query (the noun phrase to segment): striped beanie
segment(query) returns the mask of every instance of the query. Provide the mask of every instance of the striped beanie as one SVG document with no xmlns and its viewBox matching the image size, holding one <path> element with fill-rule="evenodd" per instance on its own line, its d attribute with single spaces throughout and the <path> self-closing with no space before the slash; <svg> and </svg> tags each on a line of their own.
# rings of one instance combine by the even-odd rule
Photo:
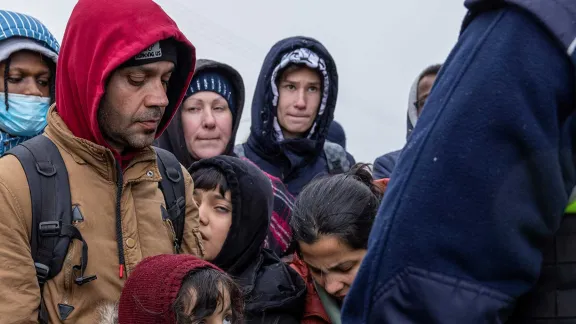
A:
<svg viewBox="0 0 576 324">
<path fill-rule="evenodd" d="M 6 59 L 12 54 L 21 50 L 28 50 L 40 53 L 52 60 L 56 63 L 60 46 L 58 42 L 45 25 L 35 18 L 31 16 L 15 12 L 4 10 L 0 10 L 0 62 Z"/>
<path fill-rule="evenodd" d="M 234 90 L 230 81 L 222 74 L 217 71 L 211 70 L 213 71 L 202 71 L 197 74 L 195 74 L 186 94 L 185 99 L 198 92 L 207 91 L 215 92 L 224 98 L 227 102 L 233 116 L 235 117 L 237 110 Z"/>
</svg>

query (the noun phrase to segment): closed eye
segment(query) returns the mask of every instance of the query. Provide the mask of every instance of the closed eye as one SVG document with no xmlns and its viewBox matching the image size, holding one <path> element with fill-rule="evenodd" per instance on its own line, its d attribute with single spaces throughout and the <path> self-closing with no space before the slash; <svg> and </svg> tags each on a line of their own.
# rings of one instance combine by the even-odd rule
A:
<svg viewBox="0 0 576 324">
<path fill-rule="evenodd" d="M 138 87 L 143 85 L 145 80 L 145 78 L 140 78 L 128 77 L 128 81 L 131 85 L 136 86 Z"/>
</svg>

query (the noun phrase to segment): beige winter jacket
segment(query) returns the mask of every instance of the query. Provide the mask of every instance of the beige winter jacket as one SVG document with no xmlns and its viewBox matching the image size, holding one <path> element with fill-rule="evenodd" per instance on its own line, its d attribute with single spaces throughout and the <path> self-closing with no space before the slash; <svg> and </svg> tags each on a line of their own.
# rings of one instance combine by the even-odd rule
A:
<svg viewBox="0 0 576 324">
<path fill-rule="evenodd" d="M 117 185 L 118 176 L 112 151 L 90 142 L 73 136 L 56 111 L 51 109 L 45 134 L 56 144 L 63 158 L 69 174 L 72 204 L 79 207 L 84 220 L 74 224 L 80 231 L 89 248 L 86 275 L 97 275 L 98 279 L 78 287 L 74 282 L 75 275 L 72 267 L 80 263 L 81 243 L 76 240 L 71 244 L 61 272 L 45 284 L 44 298 L 52 323 L 60 322 L 59 305 L 73 306 L 74 310 L 68 316 L 66 322 L 75 323 L 97 323 L 99 318 L 97 309 L 100 305 L 117 302 L 126 278 L 119 278 L 119 260 L 115 224 Z M 0 161 L 0 243 L 0 323 L 37 323 L 40 293 L 30 246 L 31 220 L 31 201 L 26 176 L 18 160 L 13 156 L 5 156 Z M 121 223 L 127 276 L 144 257 L 160 254 L 173 253 L 174 232 L 171 225 L 162 219 L 161 208 L 165 203 L 163 195 L 157 186 L 160 179 L 155 153 L 151 147 L 136 155 L 123 172 L 123 179 L 121 201 Z M 183 244 L 183 252 L 203 256 L 201 237 L 198 230 L 199 224 L 198 210 L 192 196 L 193 184 L 188 172 L 184 172 L 186 184 L 186 216 Z"/>
</svg>

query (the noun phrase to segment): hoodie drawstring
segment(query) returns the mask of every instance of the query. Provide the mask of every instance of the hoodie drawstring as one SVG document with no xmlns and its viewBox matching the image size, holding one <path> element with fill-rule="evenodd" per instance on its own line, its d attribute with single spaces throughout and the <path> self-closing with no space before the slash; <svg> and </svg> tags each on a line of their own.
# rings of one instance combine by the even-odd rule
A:
<svg viewBox="0 0 576 324">
<path fill-rule="evenodd" d="M 116 164 L 117 174 L 117 186 L 116 209 L 116 236 L 118 249 L 119 269 L 119 278 L 124 278 L 124 269 L 125 263 L 124 254 L 123 237 L 121 219 L 121 201 L 123 186 L 123 176 L 122 169 L 119 162 L 117 160 Z"/>
</svg>

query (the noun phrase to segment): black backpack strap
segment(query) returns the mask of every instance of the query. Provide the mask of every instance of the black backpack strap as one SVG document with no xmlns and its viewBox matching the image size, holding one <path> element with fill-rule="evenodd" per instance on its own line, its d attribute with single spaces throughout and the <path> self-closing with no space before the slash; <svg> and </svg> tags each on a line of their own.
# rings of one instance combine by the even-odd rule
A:
<svg viewBox="0 0 576 324">
<path fill-rule="evenodd" d="M 62 267 L 54 269 L 50 267 L 53 252 L 59 237 L 62 224 L 71 224 L 71 200 L 69 187 L 68 174 L 63 160 L 55 144 L 45 136 L 38 136 L 17 146 L 6 153 L 13 155 L 18 158 L 25 172 L 30 190 L 32 209 L 32 223 L 38 226 L 32 226 L 31 237 L 31 251 L 36 265 L 39 282 L 43 284 L 46 280 L 59 272 Z"/>
<path fill-rule="evenodd" d="M 96 279 L 96 276 L 85 277 L 84 273 L 88 260 L 88 248 L 80 233 L 72 224 L 72 208 L 68 174 L 63 159 L 56 145 L 47 137 L 40 135 L 21 144 L 6 153 L 15 156 L 20 162 L 26 175 L 29 188 L 32 208 L 31 244 L 31 253 L 35 264 L 37 276 L 41 292 L 41 300 L 39 316 L 40 323 L 48 323 L 48 314 L 42 297 L 44 284 L 60 272 L 71 240 L 76 239 L 80 240 L 83 245 L 81 265 L 73 267 L 80 272 L 75 281 L 79 285 Z"/>
<path fill-rule="evenodd" d="M 351 166 L 350 162 L 347 155 L 346 151 L 343 147 L 336 143 L 330 142 L 326 140 L 324 144 L 324 152 L 330 174 L 338 174 L 346 172 L 350 170 Z"/>
<path fill-rule="evenodd" d="M 181 165 L 177 159 L 172 153 L 160 148 L 154 147 L 157 154 L 157 158 L 158 166 L 162 179 L 159 185 L 164 196 L 168 217 L 170 219 L 176 235 L 174 244 L 175 252 L 180 253 L 184 233 L 184 229 L 186 209 L 185 183 Z"/>
</svg>

